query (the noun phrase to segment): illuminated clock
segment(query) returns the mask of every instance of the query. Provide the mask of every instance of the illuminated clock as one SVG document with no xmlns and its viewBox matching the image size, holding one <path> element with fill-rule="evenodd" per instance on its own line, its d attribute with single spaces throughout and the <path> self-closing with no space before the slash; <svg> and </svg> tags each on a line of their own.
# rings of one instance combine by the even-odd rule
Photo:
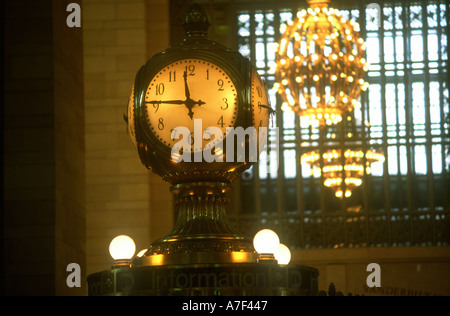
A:
<svg viewBox="0 0 450 316">
<path fill-rule="evenodd" d="M 255 152 L 255 140 L 264 139 L 264 135 L 260 134 L 258 127 L 268 127 L 270 108 L 267 95 L 267 90 L 251 62 L 237 52 L 207 39 L 206 33 L 210 23 L 199 5 L 193 5 L 186 17 L 185 25 L 186 38 L 148 60 L 139 70 L 135 77 L 134 94 L 134 102 L 130 102 L 128 112 L 128 122 L 133 125 L 130 134 L 135 136 L 137 150 L 142 163 L 165 180 L 173 184 L 193 182 L 214 182 L 229 183 L 238 178 L 241 173 L 255 163 L 259 152 Z"/>
</svg>

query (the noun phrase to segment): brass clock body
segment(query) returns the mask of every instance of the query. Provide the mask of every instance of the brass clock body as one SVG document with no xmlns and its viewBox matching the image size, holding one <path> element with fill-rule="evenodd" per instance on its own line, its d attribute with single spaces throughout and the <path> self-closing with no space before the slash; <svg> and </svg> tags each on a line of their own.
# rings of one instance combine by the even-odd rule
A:
<svg viewBox="0 0 450 316">
<path fill-rule="evenodd" d="M 251 62 L 240 54 L 206 38 L 206 31 L 209 25 L 206 16 L 201 8 L 194 3 L 187 14 L 185 26 L 187 35 L 183 41 L 152 57 L 137 73 L 127 111 L 128 130 L 143 164 L 172 185 L 178 217 L 173 230 L 163 237 L 153 242 L 144 256 L 139 259 L 140 265 L 159 265 L 187 263 L 253 262 L 255 254 L 251 240 L 239 233 L 228 220 L 226 210 L 229 200 L 227 193 L 230 189 L 230 183 L 255 162 L 249 150 L 256 148 L 259 153 L 268 134 L 270 108 L 266 87 Z M 237 130 L 256 132 L 240 138 L 235 135 Z"/>
<path fill-rule="evenodd" d="M 245 129 L 253 126 L 258 133 L 258 128 L 262 126 L 268 127 L 269 112 L 265 88 L 254 66 L 240 54 L 206 38 L 206 33 L 197 29 L 196 23 L 190 23 L 186 39 L 151 58 L 139 71 L 136 76 L 133 93 L 133 102 L 128 102 L 128 124 L 135 124 L 128 128 L 136 145 L 141 160 L 144 165 L 172 184 L 208 181 L 231 183 L 245 170 L 251 166 L 251 162 L 240 160 L 236 157 L 230 157 L 230 151 L 234 156 L 239 152 L 249 153 L 249 142 L 254 141 L 247 137 L 244 145 L 233 142 L 234 150 L 227 148 L 228 130 L 238 127 Z M 215 157 L 213 161 L 205 159 L 205 152 Z M 181 147 L 188 142 L 191 148 Z M 190 134 L 180 133 L 188 129 Z M 258 107 L 258 103 L 262 104 L 266 107 Z M 185 159 L 189 154 L 191 159 Z"/>
</svg>

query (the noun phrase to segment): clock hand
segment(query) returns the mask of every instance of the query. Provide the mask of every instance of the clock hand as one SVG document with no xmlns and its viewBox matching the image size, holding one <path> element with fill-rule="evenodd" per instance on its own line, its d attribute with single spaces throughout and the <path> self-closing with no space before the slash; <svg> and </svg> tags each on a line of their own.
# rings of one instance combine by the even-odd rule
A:
<svg viewBox="0 0 450 316">
<path fill-rule="evenodd" d="M 184 76 L 185 89 L 185 93 L 187 101 L 189 98 L 190 100 L 190 93 L 189 88 L 187 82 L 187 71 L 184 71 L 183 78 Z"/>
<path fill-rule="evenodd" d="M 159 100 L 160 101 L 153 100 L 155 101 L 148 101 L 144 103 L 151 104 L 182 104 L 186 104 L 186 101 L 180 100 L 163 100 L 165 101 Z"/>
<path fill-rule="evenodd" d="M 200 100 L 199 101 L 195 101 L 189 98 L 188 98 L 185 103 L 186 107 L 188 108 L 189 112 L 188 114 L 192 121 L 193 117 L 193 113 L 194 114 L 192 110 L 193 109 L 195 105 L 201 106 L 205 104 L 207 104 L 206 103 Z"/>
<path fill-rule="evenodd" d="M 200 100 L 198 101 L 193 101 L 193 105 L 196 105 L 201 106 L 205 104 L 206 104 L 206 103 Z"/>
<path fill-rule="evenodd" d="M 184 79 L 185 87 L 185 91 L 186 99 L 184 103 L 188 109 L 189 110 L 188 114 L 192 121 L 194 114 L 192 110 L 195 105 L 200 106 L 204 105 L 206 103 L 200 100 L 199 101 L 195 101 L 190 97 L 190 93 L 187 81 L 188 74 L 187 76 L 187 71 L 184 71 L 183 75 Z"/>
<path fill-rule="evenodd" d="M 179 105 L 184 104 L 187 102 L 180 100 L 163 100 L 165 101 L 159 100 L 154 100 L 152 101 L 148 101 L 144 103 L 148 104 L 152 104 L 155 109 L 155 113 L 158 111 L 161 104 L 172 104 Z"/>
<path fill-rule="evenodd" d="M 192 110 L 195 105 L 201 106 L 202 105 L 206 104 L 206 103 L 200 100 L 199 101 L 195 101 L 189 98 L 190 99 L 184 100 L 186 101 L 180 100 L 157 100 L 147 101 L 144 103 L 148 104 L 157 105 L 159 109 L 159 104 L 167 104 L 184 105 L 188 108 L 189 112 L 188 114 L 191 119 L 193 119 L 193 114 L 194 114 Z"/>
<path fill-rule="evenodd" d="M 270 115 L 271 114 L 275 112 L 275 110 L 273 110 L 270 106 L 266 105 L 258 104 L 258 107 L 262 107 L 268 109 Z"/>
</svg>

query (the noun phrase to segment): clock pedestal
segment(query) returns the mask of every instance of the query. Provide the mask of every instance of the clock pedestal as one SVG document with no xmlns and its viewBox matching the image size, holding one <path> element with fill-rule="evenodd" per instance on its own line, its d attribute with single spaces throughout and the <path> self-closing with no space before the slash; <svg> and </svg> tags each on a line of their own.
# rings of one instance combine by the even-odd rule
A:
<svg viewBox="0 0 450 316">
<path fill-rule="evenodd" d="M 178 218 L 172 231 L 166 236 L 154 242 L 142 258 L 137 259 L 136 264 L 143 265 L 185 264 L 204 263 L 230 263 L 255 262 L 257 257 L 252 245 L 252 241 L 242 236 L 229 221 L 226 211 L 229 200 L 227 193 L 230 188 L 229 184 L 217 182 L 197 182 L 175 185 L 171 189 L 175 196 L 175 203 L 178 210 Z"/>
</svg>

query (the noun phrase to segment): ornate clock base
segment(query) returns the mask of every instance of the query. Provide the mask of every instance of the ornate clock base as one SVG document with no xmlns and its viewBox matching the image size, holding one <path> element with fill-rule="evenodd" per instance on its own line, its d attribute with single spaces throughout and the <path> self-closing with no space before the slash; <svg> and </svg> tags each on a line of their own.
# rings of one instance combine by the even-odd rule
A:
<svg viewBox="0 0 450 316">
<path fill-rule="evenodd" d="M 121 295 L 144 296 L 313 296 L 318 294 L 318 270 L 310 267 L 298 265 L 280 265 L 276 263 L 257 262 L 257 256 L 251 241 L 241 236 L 231 224 L 226 214 L 228 184 L 220 183 L 198 182 L 178 185 L 172 187 L 179 213 L 174 229 L 166 236 L 154 242 L 143 257 L 134 259 L 131 265 L 122 267 L 114 266 L 112 269 L 88 275 L 88 296 L 110 296 Z"/>
<path fill-rule="evenodd" d="M 283 266 L 275 264 L 247 263 L 236 263 L 232 264 L 175 265 L 165 266 L 148 266 L 142 267 L 113 269 L 93 274 L 88 277 L 88 296 L 110 296 L 117 295 L 150 296 L 313 296 L 318 294 L 318 270 L 306 266 L 294 265 Z"/>
<path fill-rule="evenodd" d="M 226 206 L 230 202 L 226 194 L 230 188 L 228 184 L 217 182 L 197 182 L 175 185 L 171 190 L 175 194 L 178 217 L 174 229 L 166 236 L 154 242 L 143 257 L 136 259 L 135 266 L 178 264 L 219 263 L 232 263 L 255 262 L 257 258 L 251 240 L 244 237 L 231 225 L 226 213 Z"/>
</svg>

